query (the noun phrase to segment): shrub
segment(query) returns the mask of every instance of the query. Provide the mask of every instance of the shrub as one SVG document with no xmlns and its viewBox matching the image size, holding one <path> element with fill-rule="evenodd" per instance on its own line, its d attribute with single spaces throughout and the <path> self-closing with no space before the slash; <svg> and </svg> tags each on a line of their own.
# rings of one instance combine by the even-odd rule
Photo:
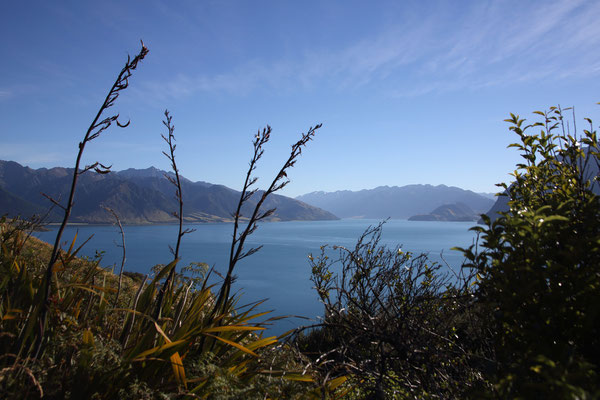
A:
<svg viewBox="0 0 600 400">
<path fill-rule="evenodd" d="M 526 126 L 525 120 L 511 114 L 510 128 L 521 140 L 511 146 L 520 150 L 523 160 L 513 173 L 514 181 L 511 185 L 502 184 L 510 207 L 493 222 L 484 215 L 485 226 L 473 228 L 482 235 L 478 250 L 473 247 L 463 252 L 469 261 L 466 266 L 475 269 L 478 275 L 477 300 L 489 311 L 493 342 L 497 360 L 494 370 L 486 375 L 495 386 L 495 395 L 504 398 L 588 398 L 600 395 L 600 380 L 598 374 L 600 355 L 600 239 L 599 157 L 598 141 L 591 120 L 585 119 L 591 128 L 579 136 L 569 132 L 571 124 L 565 122 L 564 111 L 554 106 L 547 112 L 535 112 L 542 120 Z"/>
<path fill-rule="evenodd" d="M 477 371 L 473 366 L 483 353 L 478 349 L 475 319 L 475 314 L 470 312 L 471 300 L 468 276 L 453 276 L 442 272 L 440 265 L 432 262 L 424 255 L 415 256 L 398 248 L 389 248 L 379 245 L 382 228 L 381 224 L 367 230 L 352 249 L 334 246 L 337 255 L 330 258 L 331 250 L 324 246 L 317 257 L 310 256 L 313 283 L 324 307 L 324 320 L 317 329 L 299 338 L 300 349 L 311 358 L 323 374 L 334 376 L 349 375 L 356 386 L 353 395 L 359 398 L 459 398 L 478 378 Z"/>
</svg>

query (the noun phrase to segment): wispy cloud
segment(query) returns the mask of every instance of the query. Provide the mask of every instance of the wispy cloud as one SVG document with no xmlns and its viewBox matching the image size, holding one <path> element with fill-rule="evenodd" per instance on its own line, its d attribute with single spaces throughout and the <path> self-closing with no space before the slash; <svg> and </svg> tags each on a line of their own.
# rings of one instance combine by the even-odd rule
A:
<svg viewBox="0 0 600 400">
<path fill-rule="evenodd" d="M 450 40 L 456 44 L 449 53 L 440 55 L 441 65 L 452 66 L 451 61 L 458 58 L 471 58 L 475 65 L 482 67 L 508 61 L 515 65 L 528 64 L 543 57 L 547 58 L 564 55 L 566 56 L 574 50 L 581 50 L 581 46 L 590 45 L 596 47 L 600 42 L 598 24 L 590 24 L 590 18 L 597 19 L 600 15 L 599 5 L 578 0 L 562 0 L 540 5 L 530 3 L 530 8 L 518 7 L 514 8 L 517 4 L 507 2 L 495 3 L 495 7 L 481 7 L 468 18 L 462 21 L 462 26 Z M 574 36 L 574 28 L 578 31 L 585 31 L 585 35 Z M 469 30 L 469 26 L 476 27 Z"/>
<path fill-rule="evenodd" d="M 0 101 L 5 100 L 13 96 L 13 92 L 11 90 L 5 89 L 0 89 Z"/>
<path fill-rule="evenodd" d="M 563 0 L 545 4 L 524 4 L 530 8 L 510 2 L 482 3 L 463 18 L 456 22 L 456 29 L 446 38 L 440 38 L 440 45 L 434 54 L 425 55 L 428 59 L 423 70 L 416 76 L 412 84 L 392 89 L 395 95 L 410 96 L 432 92 L 498 86 L 535 81 L 568 79 L 575 77 L 590 77 L 600 74 L 600 27 L 596 22 L 600 17 L 600 4 L 575 0 Z"/>
<path fill-rule="evenodd" d="M 34 167 L 54 167 L 57 163 L 66 161 L 63 154 L 57 153 L 40 153 L 21 157 L 15 160 L 21 164 Z"/>
<path fill-rule="evenodd" d="M 53 166 L 57 164 L 65 161 L 65 154 L 58 151 L 49 150 L 47 145 L 30 143 L 4 143 L 0 148 L 0 159 L 14 161 L 24 165 L 35 167 Z"/>
<path fill-rule="evenodd" d="M 0 87 L 0 101 L 7 100 L 11 100 L 28 96 L 38 93 L 42 90 L 42 86 L 28 82 L 26 83 L 9 84 L 3 87 Z"/>
<path fill-rule="evenodd" d="M 250 61 L 219 74 L 209 75 L 180 74 L 167 82 L 146 82 L 141 90 L 146 97 L 161 99 L 185 97 L 198 92 L 208 92 L 245 95 L 264 88 L 280 91 L 310 90 L 321 87 L 343 91 L 374 85 L 390 95 L 399 96 L 416 96 L 432 92 L 495 86 L 549 79 L 594 76 L 600 73 L 600 3 L 581 0 L 561 0 L 539 3 L 524 3 L 511 1 L 475 2 L 463 15 L 450 8 L 431 11 L 420 19 L 415 18 L 399 21 L 397 25 L 384 27 L 361 40 L 341 48 L 309 49 L 300 50 L 295 58 L 282 58 L 274 62 Z"/>
</svg>

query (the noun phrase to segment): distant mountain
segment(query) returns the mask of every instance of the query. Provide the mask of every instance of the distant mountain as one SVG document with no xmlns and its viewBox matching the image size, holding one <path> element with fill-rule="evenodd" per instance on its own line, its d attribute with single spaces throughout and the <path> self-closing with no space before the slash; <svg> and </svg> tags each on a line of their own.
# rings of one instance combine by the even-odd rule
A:
<svg viewBox="0 0 600 400">
<path fill-rule="evenodd" d="M 123 223 L 165 223 L 177 221 L 172 213 L 178 208 L 174 187 L 165 176 L 165 172 L 152 167 L 144 170 L 130 169 L 103 175 L 90 172 L 83 174 L 79 179 L 70 222 L 95 223 L 112 223 L 112 216 L 99 206 L 103 204 L 113 209 L 119 216 Z M 66 200 L 70 187 L 73 170 L 68 168 L 32 169 L 11 161 L 0 161 L 0 214 L 29 216 L 35 213 L 44 213 L 51 204 L 41 193 L 47 194 L 57 200 Z M 182 177 L 182 189 L 184 200 L 184 221 L 192 222 L 229 221 L 239 199 L 239 192 L 221 185 L 216 185 L 205 182 L 194 182 Z M 333 214 L 318 208 L 284 196 L 271 195 L 263 205 L 264 209 L 278 208 L 270 220 L 325 220 L 338 219 Z M 247 216 L 258 200 L 259 192 L 247 202 L 242 214 Z M 60 221 L 60 213 L 55 210 L 49 216 L 50 221 Z"/>
<path fill-rule="evenodd" d="M 416 215 L 409 218 L 409 221 L 450 221 L 454 222 L 459 221 L 477 221 L 480 216 L 464 203 L 455 203 L 453 204 L 446 204 L 439 207 L 427 214 Z"/>
<path fill-rule="evenodd" d="M 478 192 L 476 193 L 482 196 L 490 199 L 494 201 L 496 200 L 496 193 L 488 192 Z"/>
<path fill-rule="evenodd" d="M 40 206 L 18 197 L 12 194 L 0 187 L 0 204 L 2 208 L 0 212 L 0 216 L 4 215 L 5 213 L 11 215 L 25 215 L 29 216 L 34 214 L 41 215 L 46 214 L 48 206 L 45 208 Z"/>
<path fill-rule="evenodd" d="M 380 219 L 387 218 L 406 219 L 417 214 L 427 214 L 432 210 L 442 205 L 456 203 L 463 203 L 476 213 L 483 213 L 491 207 L 494 201 L 490 199 L 471 191 L 444 185 L 433 186 L 429 185 L 409 185 L 400 187 L 383 186 L 368 190 L 355 191 L 314 192 L 296 197 L 296 199 L 326 210 L 342 218 L 369 218 Z"/>
</svg>

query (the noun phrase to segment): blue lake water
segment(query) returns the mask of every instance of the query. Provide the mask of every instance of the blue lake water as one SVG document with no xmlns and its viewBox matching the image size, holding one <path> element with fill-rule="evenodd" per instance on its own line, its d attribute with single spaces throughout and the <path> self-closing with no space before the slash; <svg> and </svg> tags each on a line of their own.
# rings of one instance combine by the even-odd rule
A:
<svg viewBox="0 0 600 400">
<path fill-rule="evenodd" d="M 264 309 L 274 309 L 273 315 L 299 315 L 314 320 L 323 313 L 310 279 L 309 254 L 318 255 L 323 244 L 352 246 L 368 226 L 379 224 L 378 220 L 347 219 L 335 221 L 262 223 L 253 235 L 248 238 L 245 248 L 264 245 L 259 252 L 239 262 L 235 273 L 238 277 L 232 290 L 242 293 L 242 304 L 267 298 Z M 449 265 L 459 269 L 463 259 L 459 252 L 449 250 L 455 246 L 466 247 L 473 243 L 474 233 L 467 230 L 475 224 L 471 222 L 448 222 L 389 220 L 384 225 L 381 243 L 393 247 L 401 245 L 403 250 L 415 253 L 427 252 L 433 260 L 440 261 L 440 252 Z M 150 226 L 124 226 L 127 254 L 125 269 L 146 274 L 157 263 L 165 264 L 173 260 L 168 245 L 174 246 L 177 233 L 177 225 L 154 225 Z M 184 236 L 180 250 L 181 258 L 178 268 L 193 262 L 204 262 L 224 273 L 227 267 L 233 227 L 230 223 L 190 224 L 188 227 L 197 230 Z M 84 225 L 67 227 L 62 240 L 70 242 L 78 231 L 77 243 L 81 243 L 90 236 L 94 235 L 79 254 L 93 257 L 97 251 L 105 251 L 101 265 L 108 267 L 114 264 L 120 265 L 121 249 L 115 244 L 120 243 L 120 232 L 113 226 Z M 291 318 L 279 322 L 270 331 L 275 335 L 299 325 L 309 324 L 310 320 Z M 38 238 L 53 243 L 57 227 L 51 227 L 51 231 L 35 233 Z"/>
</svg>

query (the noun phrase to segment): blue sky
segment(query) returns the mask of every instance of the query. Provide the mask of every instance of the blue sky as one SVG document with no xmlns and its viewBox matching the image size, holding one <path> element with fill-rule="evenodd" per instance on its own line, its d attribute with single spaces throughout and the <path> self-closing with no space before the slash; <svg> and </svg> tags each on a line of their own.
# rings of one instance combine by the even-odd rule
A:
<svg viewBox="0 0 600 400">
<path fill-rule="evenodd" d="M 575 106 L 579 120 L 586 116 L 599 121 L 600 79 L 600 1 L 345 1 L 145 1 L 59 1 L 4 2 L 0 14 L 0 159 L 14 160 L 31 167 L 73 166 L 78 143 L 128 55 L 136 54 L 142 38 L 151 51 L 112 110 L 131 120 L 128 129 L 111 128 L 87 147 L 83 162 L 111 164 L 115 170 L 153 166 L 168 169 L 168 162 L 160 152 L 166 148 L 160 137 L 165 107 L 173 114 L 178 145 L 176 157 L 182 174 L 191 179 L 220 183 L 239 190 L 251 153 L 251 140 L 256 131 L 270 123 L 274 134 L 257 173 L 263 186 L 269 182 L 300 133 L 317 123 L 325 124 L 289 175 L 292 181 L 283 194 L 294 196 L 316 190 L 357 190 L 379 186 L 420 183 L 453 185 L 476 191 L 495 192 L 495 183 L 507 180 L 518 159 L 516 151 L 505 147 L 515 139 L 503 121 L 511 111 L 530 118 L 532 111 L 556 105 Z"/>
</svg>

